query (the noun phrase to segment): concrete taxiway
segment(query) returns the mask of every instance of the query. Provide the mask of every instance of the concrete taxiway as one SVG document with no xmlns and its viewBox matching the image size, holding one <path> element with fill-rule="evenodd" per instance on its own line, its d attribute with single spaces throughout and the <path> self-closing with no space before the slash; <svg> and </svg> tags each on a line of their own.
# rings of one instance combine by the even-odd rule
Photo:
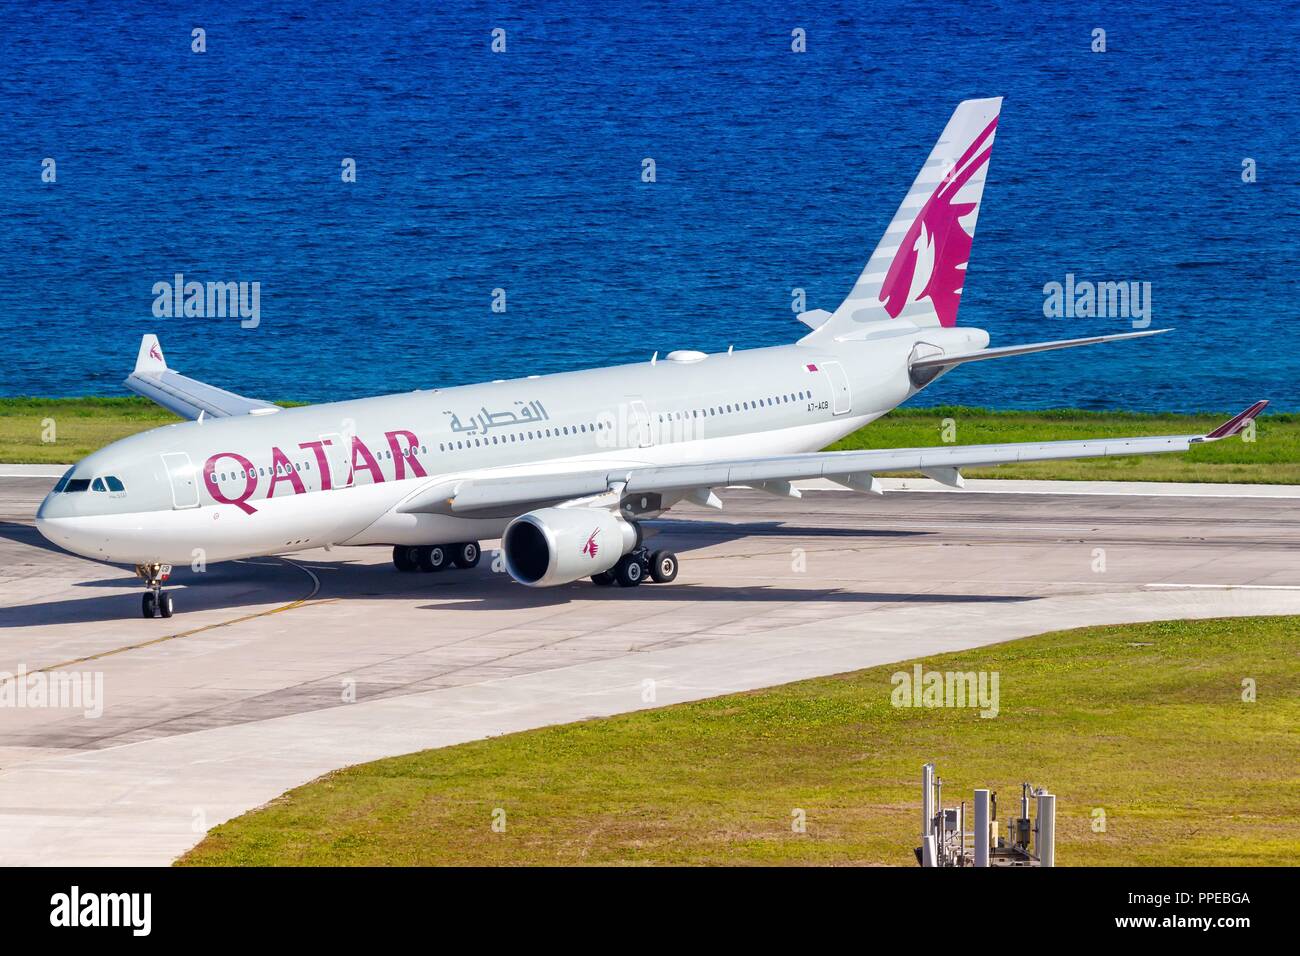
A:
<svg viewBox="0 0 1300 956">
<path fill-rule="evenodd" d="M 102 715 L 85 717 L 84 708 L 0 706 L 0 864 L 165 864 L 198 841 L 208 828 L 331 769 L 353 763 L 532 727 L 666 704 L 996 642 L 1067 626 L 1184 617 L 1300 613 L 1300 490 L 1193 486 L 1155 488 L 1053 483 L 972 483 L 972 491 L 935 493 L 933 482 L 893 481 L 884 497 L 811 488 L 801 502 L 732 490 L 721 513 L 686 508 L 657 525 L 660 543 L 682 554 L 682 572 L 676 584 L 625 590 L 581 584 L 540 591 L 521 587 L 493 569 L 490 551 L 478 569 L 429 575 L 396 573 L 384 548 L 340 548 L 176 572 L 176 618 L 141 620 L 138 584 L 129 573 L 54 551 L 34 531 L 30 517 L 52 481 L 23 472 L 0 480 L 0 672 L 79 675 L 102 680 Z"/>
</svg>

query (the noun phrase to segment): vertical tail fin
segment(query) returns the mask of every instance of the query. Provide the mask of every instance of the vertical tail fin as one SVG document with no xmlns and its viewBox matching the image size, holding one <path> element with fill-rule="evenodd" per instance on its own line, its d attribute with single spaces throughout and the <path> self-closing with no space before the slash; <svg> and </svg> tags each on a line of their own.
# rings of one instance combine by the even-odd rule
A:
<svg viewBox="0 0 1300 956">
<path fill-rule="evenodd" d="M 921 326 L 954 327 L 1002 100 L 998 97 L 960 102 L 847 299 L 807 339 L 835 338 L 851 334 L 859 324 L 900 317 Z"/>
</svg>

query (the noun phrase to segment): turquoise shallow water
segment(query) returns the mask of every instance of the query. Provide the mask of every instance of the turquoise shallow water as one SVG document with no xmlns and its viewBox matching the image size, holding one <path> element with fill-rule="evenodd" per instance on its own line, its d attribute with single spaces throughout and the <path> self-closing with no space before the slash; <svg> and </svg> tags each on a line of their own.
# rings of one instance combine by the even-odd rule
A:
<svg viewBox="0 0 1300 956">
<path fill-rule="evenodd" d="M 0 395 L 118 394 L 142 332 L 158 331 L 174 367 L 249 395 L 314 401 L 636 360 L 673 348 L 720 350 L 792 341 L 802 330 L 790 312 L 791 288 L 806 289 L 809 307 L 833 308 L 851 285 L 955 103 L 969 96 L 1006 95 L 960 320 L 990 329 L 995 344 L 1129 330 L 1128 319 L 1045 319 L 1043 285 L 1076 278 L 1151 283 L 1153 325 L 1179 329 L 1162 339 L 965 367 L 917 400 L 1025 408 L 1236 409 L 1261 396 L 1300 410 L 1297 251 L 1297 28 L 1281 5 L 1116 7 L 1025 4 L 602 4 L 196 4 L 144 12 L 125 5 L 0 3 Z M 179 273 L 200 280 L 260 282 L 260 326 L 244 330 L 233 318 L 154 318 L 152 285 Z M 1107 29 L 1107 53 L 1089 52 L 1093 28 Z M 792 28 L 806 30 L 808 53 L 790 52 Z M 207 52 L 190 52 L 193 27 L 206 29 Z M 506 30 L 506 53 L 489 51 L 493 27 Z M 57 183 L 41 183 L 43 158 L 56 159 Z M 356 160 L 356 183 L 340 181 L 342 158 Z M 1242 159 L 1255 159 L 1259 181 L 1242 183 Z M 640 182 L 644 158 L 655 159 L 657 183 Z M 491 311 L 496 288 L 505 290 L 507 311 Z"/>
</svg>

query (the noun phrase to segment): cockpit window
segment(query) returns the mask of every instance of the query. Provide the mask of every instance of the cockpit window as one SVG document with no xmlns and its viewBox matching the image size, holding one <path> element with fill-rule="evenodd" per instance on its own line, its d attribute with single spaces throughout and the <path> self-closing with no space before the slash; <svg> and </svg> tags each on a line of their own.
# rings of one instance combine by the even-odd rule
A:
<svg viewBox="0 0 1300 956">
<path fill-rule="evenodd" d="M 95 478 L 91 481 L 86 479 L 74 479 L 67 482 L 66 492 L 86 491 L 87 487 L 93 492 L 125 492 L 124 484 L 115 476 L 101 476 Z"/>
<path fill-rule="evenodd" d="M 53 489 L 51 493 L 59 493 L 64 491 L 66 485 L 75 468 L 69 468 L 63 475 Z"/>
</svg>

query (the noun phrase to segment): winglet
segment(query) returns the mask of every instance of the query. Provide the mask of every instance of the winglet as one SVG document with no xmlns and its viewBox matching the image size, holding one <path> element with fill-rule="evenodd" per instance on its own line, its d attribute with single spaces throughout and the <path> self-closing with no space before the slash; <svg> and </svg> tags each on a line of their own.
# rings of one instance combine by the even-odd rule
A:
<svg viewBox="0 0 1300 956">
<path fill-rule="evenodd" d="M 142 339 L 133 374 L 167 371 L 167 367 L 158 338 L 153 334 L 145 334 Z"/>
<path fill-rule="evenodd" d="M 1270 402 L 1262 399 L 1204 436 L 1201 441 L 1212 441 L 1230 437 L 1240 432 L 1250 422 L 1257 417 Z"/>
</svg>

